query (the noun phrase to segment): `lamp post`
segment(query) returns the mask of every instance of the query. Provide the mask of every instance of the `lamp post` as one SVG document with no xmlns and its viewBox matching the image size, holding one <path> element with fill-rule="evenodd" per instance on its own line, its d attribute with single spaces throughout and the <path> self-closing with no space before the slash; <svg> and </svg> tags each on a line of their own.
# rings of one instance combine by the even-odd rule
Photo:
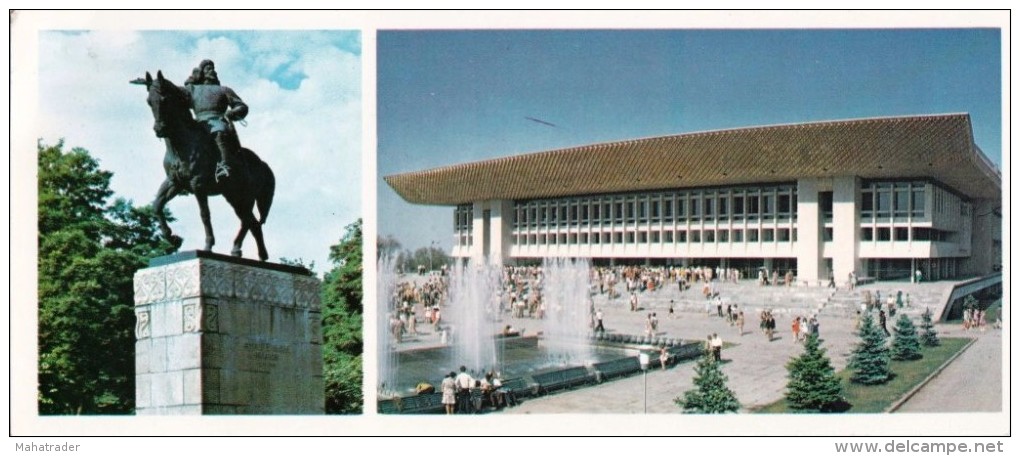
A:
<svg viewBox="0 0 1020 456">
<path fill-rule="evenodd" d="M 643 352 L 639 354 L 639 360 L 643 375 L 644 404 L 644 413 L 647 414 L 647 373 L 650 361 L 650 356 L 646 353 Z"/>
</svg>

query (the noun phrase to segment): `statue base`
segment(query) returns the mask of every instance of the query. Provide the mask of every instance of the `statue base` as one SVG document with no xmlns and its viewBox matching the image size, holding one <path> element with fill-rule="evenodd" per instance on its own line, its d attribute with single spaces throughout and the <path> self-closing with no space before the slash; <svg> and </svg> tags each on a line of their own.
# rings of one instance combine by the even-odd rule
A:
<svg viewBox="0 0 1020 456">
<path fill-rule="evenodd" d="M 319 280 L 304 268 L 260 262 L 200 251 L 191 251 L 153 259 L 149 268 L 139 270 L 134 277 L 136 325 L 136 415 L 263 414 L 323 414 L 325 410 Z"/>
</svg>

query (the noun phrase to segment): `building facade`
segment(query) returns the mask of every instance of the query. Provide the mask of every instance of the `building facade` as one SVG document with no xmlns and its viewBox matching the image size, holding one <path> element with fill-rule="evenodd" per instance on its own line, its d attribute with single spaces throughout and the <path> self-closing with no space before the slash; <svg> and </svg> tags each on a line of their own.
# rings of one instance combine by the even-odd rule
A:
<svg viewBox="0 0 1020 456">
<path fill-rule="evenodd" d="M 530 154 L 386 177 L 391 186 L 409 202 L 453 205 L 453 256 L 480 261 L 511 263 L 546 257 L 585 257 L 597 262 L 723 266 L 753 274 L 759 268 L 794 273 L 801 283 L 817 284 L 831 277 L 842 283 L 853 270 L 859 277 L 900 278 L 920 270 L 925 278 L 938 279 L 991 273 L 1001 262 L 1001 175 L 974 143 L 967 114 L 942 115 L 867 119 L 751 128 L 641 139 Z"/>
</svg>

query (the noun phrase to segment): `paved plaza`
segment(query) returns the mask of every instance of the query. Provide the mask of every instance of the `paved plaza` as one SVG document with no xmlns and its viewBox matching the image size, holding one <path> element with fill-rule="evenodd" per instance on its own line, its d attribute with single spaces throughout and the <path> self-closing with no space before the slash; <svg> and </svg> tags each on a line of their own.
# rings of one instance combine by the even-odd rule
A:
<svg viewBox="0 0 1020 456">
<path fill-rule="evenodd" d="M 710 334 L 718 333 L 729 345 L 723 352 L 723 371 L 742 406 L 743 413 L 783 398 L 787 381 L 786 362 L 803 352 L 802 344 L 794 342 L 791 329 L 792 316 L 818 316 L 822 344 L 837 371 L 846 367 L 853 345 L 860 339 L 854 334 L 856 313 L 852 306 L 866 289 L 886 296 L 899 290 L 912 294 L 910 306 L 900 310 L 918 319 L 926 305 L 937 315 L 943 310 L 935 306 L 953 286 L 952 282 L 917 284 L 895 282 L 872 284 L 853 291 L 810 287 L 760 287 L 753 281 L 717 285 L 724 304 L 734 303 L 746 313 L 743 334 L 717 315 L 715 306 L 707 306 L 698 286 L 681 293 L 675 285 L 658 290 L 637 293 L 640 310 L 631 312 L 626 294 L 610 301 L 604 294 L 595 296 L 595 306 L 604 312 L 604 325 L 609 333 L 640 335 L 644 333 L 646 316 L 653 311 L 660 321 L 657 336 L 702 341 Z M 897 412 L 940 412 L 997 411 L 1001 409 L 1002 330 L 964 331 L 957 325 L 936 325 L 940 337 L 977 337 L 977 341 L 900 408 Z M 644 413 L 672 413 L 683 412 L 672 400 L 693 386 L 695 362 L 689 361 L 665 370 L 650 370 L 646 376 L 637 375 L 596 385 L 527 400 L 502 412 L 510 414 L 552 413 Z M 507 314 L 498 322 L 493 322 L 493 333 L 508 324 L 529 334 L 544 330 L 545 320 L 511 317 Z M 400 350 L 439 345 L 438 337 L 429 326 L 419 325 L 419 335 L 402 342 Z M 778 322 L 775 337 L 771 342 L 759 329 L 759 313 L 764 308 L 771 309 Z M 979 389 L 967 385 L 976 373 L 985 379 Z M 671 319 L 668 314 L 670 299 L 677 310 Z M 891 332 L 894 319 L 890 319 L 888 325 Z"/>
</svg>

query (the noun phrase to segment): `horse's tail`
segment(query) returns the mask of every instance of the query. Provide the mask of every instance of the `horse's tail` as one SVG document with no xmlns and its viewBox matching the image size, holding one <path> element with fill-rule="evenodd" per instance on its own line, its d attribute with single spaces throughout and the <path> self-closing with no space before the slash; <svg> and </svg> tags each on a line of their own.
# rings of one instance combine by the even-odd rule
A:
<svg viewBox="0 0 1020 456">
<path fill-rule="evenodd" d="M 259 212 L 259 221 L 260 225 L 265 224 L 271 208 L 275 192 L 275 177 L 269 165 L 260 158 L 252 150 L 245 148 L 241 148 L 240 153 L 245 161 L 249 164 L 249 168 L 252 178 L 252 183 L 256 206 Z"/>
<path fill-rule="evenodd" d="M 259 223 L 264 225 L 268 216 L 273 201 L 275 190 L 275 177 L 268 164 L 262 163 L 264 167 L 265 175 L 260 188 L 256 197 L 256 203 L 260 216 Z"/>
</svg>

